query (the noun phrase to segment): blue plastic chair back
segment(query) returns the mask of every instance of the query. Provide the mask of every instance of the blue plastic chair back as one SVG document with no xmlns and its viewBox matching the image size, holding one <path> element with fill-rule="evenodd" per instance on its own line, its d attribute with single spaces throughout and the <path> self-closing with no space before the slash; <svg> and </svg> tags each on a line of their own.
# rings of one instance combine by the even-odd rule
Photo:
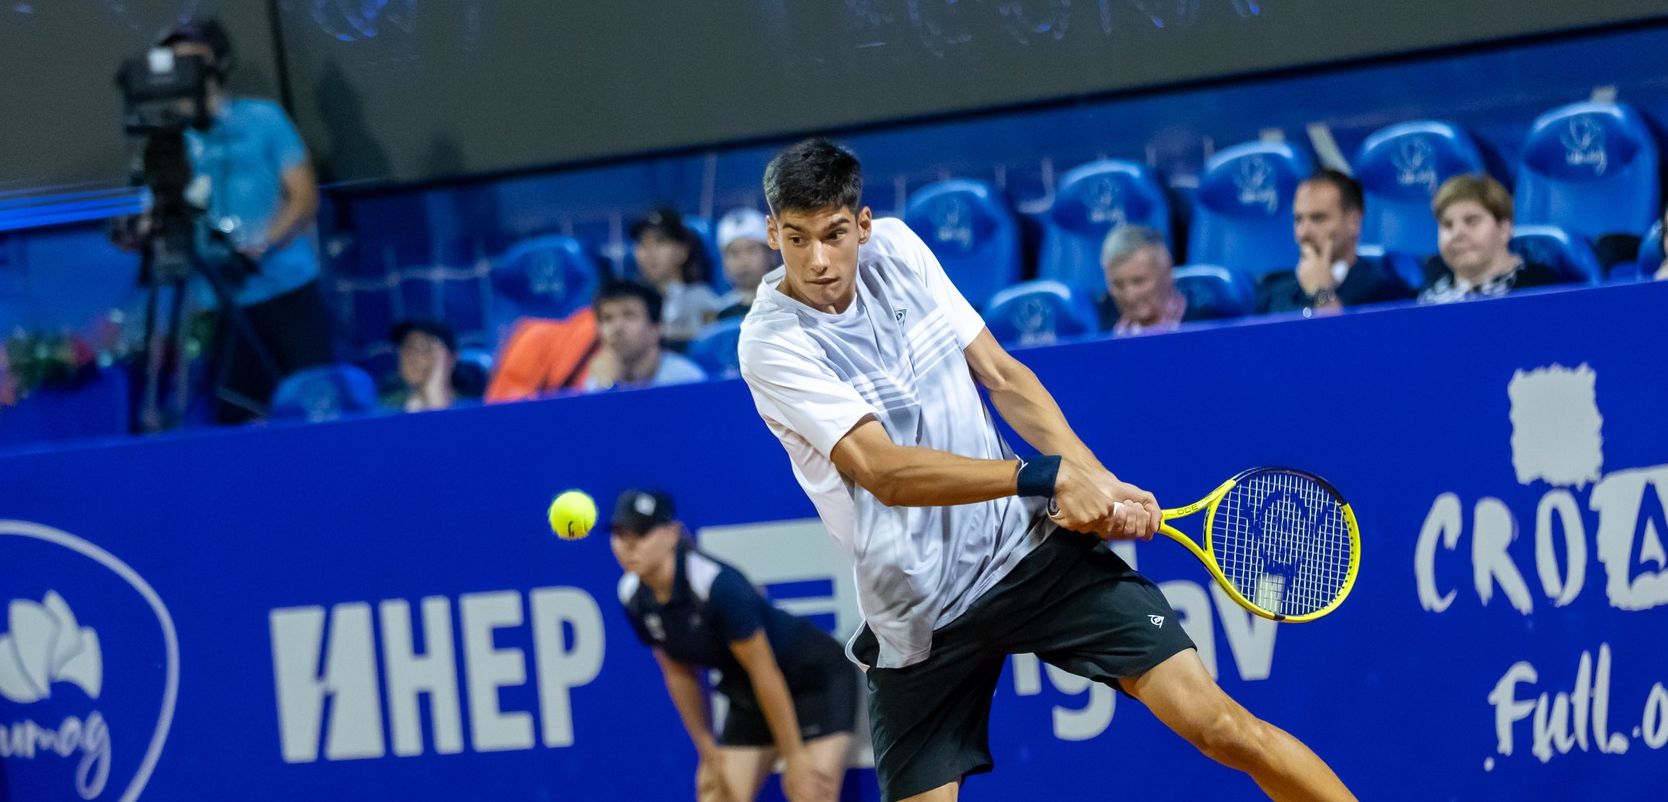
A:
<svg viewBox="0 0 1668 802">
<path fill-rule="evenodd" d="M 1438 121 L 1418 121 L 1389 126 L 1367 137 L 1356 160 L 1355 175 L 1366 195 L 1361 241 L 1380 244 L 1387 249 L 1426 258 L 1438 251 L 1438 227 L 1431 210 L 1432 197 L 1443 182 L 1456 175 L 1487 172 L 1484 159 L 1473 137 L 1454 125 Z"/>
<path fill-rule="evenodd" d="M 989 330 L 998 341 L 1008 346 L 1025 346 L 1049 344 L 1064 338 L 1088 334 L 1098 330 L 1098 315 L 1088 296 L 1059 281 L 1043 279 L 1023 283 L 998 292 L 989 301 L 983 315 Z"/>
<path fill-rule="evenodd" d="M 1238 145 L 1218 153 L 1207 162 L 1196 197 L 1188 257 L 1191 262 L 1217 265 L 1247 273 L 1254 278 L 1280 270 L 1290 269 L 1298 262 L 1299 252 L 1293 236 L 1292 207 L 1296 187 L 1314 171 L 1309 155 L 1284 142 L 1255 142 Z"/>
<path fill-rule="evenodd" d="M 1598 283 L 1602 276 L 1602 269 L 1592 248 L 1586 239 L 1559 227 L 1525 225 L 1516 227 L 1510 245 L 1512 251 L 1527 260 L 1544 264 L 1552 268 L 1568 281 L 1591 284 Z"/>
<path fill-rule="evenodd" d="M 1251 313 L 1254 302 L 1254 290 L 1244 274 L 1214 265 L 1190 265 L 1175 269 L 1173 275 L 1176 288 L 1186 300 L 1190 318 L 1198 320 L 1212 320 L 1236 318 Z"/>
<path fill-rule="evenodd" d="M 1018 281 L 1021 273 L 1020 241 L 1015 217 L 1000 195 L 988 183 L 955 178 L 923 187 L 908 199 L 903 216 L 904 221 L 929 247 L 937 257 L 954 285 L 975 308 L 982 306 L 994 293 Z"/>
<path fill-rule="evenodd" d="M 1383 246 L 1374 244 L 1362 244 L 1357 247 L 1358 258 L 1380 259 L 1410 290 L 1417 290 L 1424 286 L 1427 278 L 1425 274 L 1424 259 L 1406 251 L 1388 250 Z"/>
<path fill-rule="evenodd" d="M 740 375 L 738 348 L 742 322 L 740 318 L 717 321 L 704 327 L 697 337 L 689 343 L 686 355 L 702 367 L 709 377 L 735 377 Z"/>
<path fill-rule="evenodd" d="M 1645 235 L 1641 243 L 1637 261 L 1632 265 L 1618 265 L 1611 268 L 1609 279 L 1616 282 L 1650 279 L 1660 270 L 1667 255 L 1665 255 L 1663 223 L 1659 220 Z"/>
<path fill-rule="evenodd" d="M 1047 216 L 1038 272 L 1040 278 L 1057 280 L 1093 297 L 1107 291 L 1100 255 L 1105 238 L 1114 227 L 1127 224 L 1147 226 L 1161 232 L 1172 249 L 1169 199 L 1156 173 L 1144 165 L 1122 160 L 1098 160 L 1067 171 L 1056 186 L 1054 202 Z"/>
<path fill-rule="evenodd" d="M 1610 234 L 1636 234 L 1649 228 L 1660 212 L 1659 159 L 1657 143 L 1640 115 L 1629 106 L 1613 103 L 1583 102 L 1548 111 L 1535 121 L 1525 141 L 1515 192 L 1516 220 L 1521 225 L 1554 225 L 1594 241 Z"/>
<path fill-rule="evenodd" d="M 495 295 L 494 318 L 501 324 L 522 316 L 561 319 L 590 304 L 598 288 L 598 269 L 577 239 L 559 235 L 548 235 L 522 241 L 507 251 L 493 264 L 490 281 Z"/>
<path fill-rule="evenodd" d="M 378 399 L 373 380 L 362 368 L 347 364 L 335 364 L 306 369 L 289 376 L 281 382 L 273 396 L 269 417 L 275 420 L 305 420 L 311 422 L 333 420 L 346 415 L 378 409 Z"/>
<path fill-rule="evenodd" d="M 487 386 L 490 382 L 494 360 L 493 352 L 478 348 L 464 348 L 459 351 L 452 377 L 452 388 L 461 396 L 467 398 L 479 398 L 484 395 Z"/>
</svg>

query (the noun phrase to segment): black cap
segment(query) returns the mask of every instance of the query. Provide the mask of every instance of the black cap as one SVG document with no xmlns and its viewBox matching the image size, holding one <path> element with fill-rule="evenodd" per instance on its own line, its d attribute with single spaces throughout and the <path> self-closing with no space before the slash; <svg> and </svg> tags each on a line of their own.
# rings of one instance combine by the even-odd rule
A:
<svg viewBox="0 0 1668 802">
<path fill-rule="evenodd" d="M 675 512 L 672 498 L 661 490 L 627 489 L 617 497 L 611 522 L 611 528 L 641 535 L 654 527 L 675 521 Z"/>
<path fill-rule="evenodd" d="M 171 30 L 158 41 L 158 46 L 165 47 L 185 43 L 190 43 L 206 45 L 214 55 L 214 69 L 222 75 L 228 73 L 232 66 L 232 51 L 230 37 L 226 29 L 217 19 L 195 19 L 186 22 Z"/>
<path fill-rule="evenodd" d="M 390 337 L 396 347 L 403 343 L 407 336 L 414 332 L 425 333 L 438 339 L 453 353 L 457 353 L 456 335 L 450 327 L 440 321 L 417 319 L 402 321 L 393 328 Z"/>
<path fill-rule="evenodd" d="M 647 216 L 632 223 L 629 230 L 630 238 L 635 241 L 651 230 L 656 231 L 668 239 L 683 242 L 690 242 L 692 238 L 681 216 L 676 210 L 663 207 L 654 211 Z"/>
</svg>

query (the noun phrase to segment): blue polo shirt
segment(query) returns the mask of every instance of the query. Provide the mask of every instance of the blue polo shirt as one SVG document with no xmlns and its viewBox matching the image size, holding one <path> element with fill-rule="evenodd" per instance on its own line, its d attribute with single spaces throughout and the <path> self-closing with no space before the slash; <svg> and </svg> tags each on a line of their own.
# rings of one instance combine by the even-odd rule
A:
<svg viewBox="0 0 1668 802">
<path fill-rule="evenodd" d="M 791 686 L 799 685 L 793 679 L 820 671 L 819 665 L 806 659 L 814 650 L 798 647 L 806 637 L 826 636 L 816 627 L 777 608 L 764 598 L 738 570 L 683 544 L 676 555 L 676 573 L 670 598 L 663 605 L 636 574 L 626 574 L 618 584 L 619 597 L 633 630 L 644 644 L 658 648 L 678 662 L 717 669 L 723 677 L 716 687 L 725 694 L 752 689 L 746 672 L 730 651 L 730 643 L 747 639 L 763 627 L 778 665 Z"/>
<path fill-rule="evenodd" d="M 265 99 L 229 99 L 209 131 L 187 130 L 187 146 L 197 180 L 208 181 L 207 222 L 213 226 L 234 218 L 238 228 L 249 236 L 261 237 L 280 211 L 283 195 L 282 173 L 307 162 L 308 153 L 296 129 L 278 104 Z M 316 226 L 309 225 L 286 246 L 266 253 L 257 272 L 233 293 L 239 306 L 253 305 L 299 288 L 320 275 Z M 199 290 L 199 297 L 209 295 L 204 287 Z"/>
</svg>

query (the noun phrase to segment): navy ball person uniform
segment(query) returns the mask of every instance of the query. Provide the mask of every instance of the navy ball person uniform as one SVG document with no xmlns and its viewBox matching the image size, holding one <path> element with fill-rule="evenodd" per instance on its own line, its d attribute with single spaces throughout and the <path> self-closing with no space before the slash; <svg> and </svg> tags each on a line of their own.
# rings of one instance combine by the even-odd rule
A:
<svg viewBox="0 0 1668 802">
<path fill-rule="evenodd" d="M 714 689 L 730 701 L 729 713 L 718 736 L 719 745 L 761 747 L 774 745 L 768 723 L 753 691 L 748 673 L 732 654 L 729 644 L 749 638 L 762 627 L 793 700 L 802 740 L 854 730 L 857 702 L 857 675 L 838 642 L 808 622 L 780 610 L 765 600 L 739 571 L 683 543 L 676 555 L 676 576 L 670 597 L 663 605 L 636 574 L 626 574 L 619 583 L 619 597 L 634 631 L 642 642 L 683 663 L 716 669 L 721 676 Z"/>
</svg>

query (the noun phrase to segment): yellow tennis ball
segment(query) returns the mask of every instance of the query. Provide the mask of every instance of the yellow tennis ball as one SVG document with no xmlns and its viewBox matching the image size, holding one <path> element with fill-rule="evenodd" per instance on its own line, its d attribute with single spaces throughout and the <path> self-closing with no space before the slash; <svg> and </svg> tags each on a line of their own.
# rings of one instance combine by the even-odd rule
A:
<svg viewBox="0 0 1668 802">
<path fill-rule="evenodd" d="M 568 490 L 555 497 L 548 508 L 548 519 L 553 532 L 562 539 L 573 540 L 585 537 L 595 524 L 597 517 L 597 508 L 594 501 L 588 494 L 578 490 Z"/>
</svg>

